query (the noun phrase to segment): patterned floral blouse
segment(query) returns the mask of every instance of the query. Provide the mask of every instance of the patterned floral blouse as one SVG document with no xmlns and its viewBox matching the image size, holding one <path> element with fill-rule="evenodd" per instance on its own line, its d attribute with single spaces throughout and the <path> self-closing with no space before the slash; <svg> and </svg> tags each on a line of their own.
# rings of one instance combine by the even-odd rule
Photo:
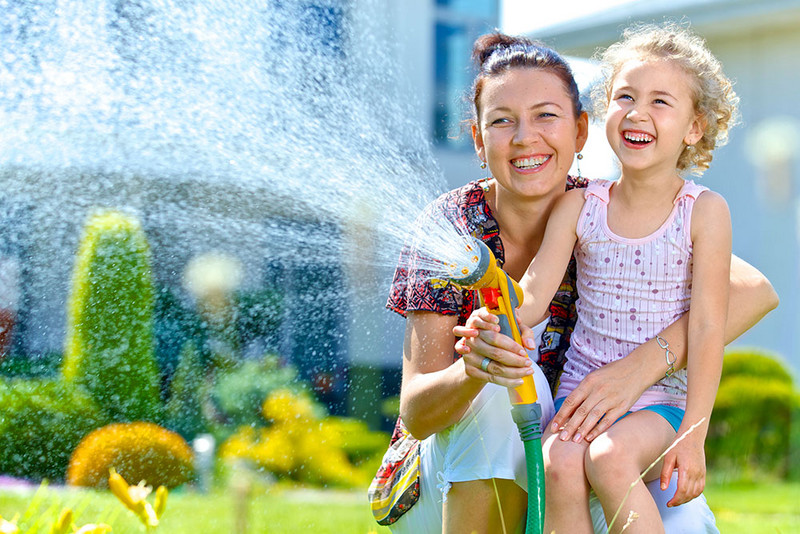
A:
<svg viewBox="0 0 800 534">
<path fill-rule="evenodd" d="M 469 316 L 479 305 L 477 291 L 463 290 L 445 281 L 432 279 L 429 272 L 416 267 L 419 255 L 412 247 L 407 247 L 402 251 L 386 307 L 404 316 L 409 311 L 430 311 L 446 315 L 458 315 L 458 324 L 463 325 Z M 499 234 L 500 230 L 484 195 L 485 180 L 473 182 L 444 194 L 435 201 L 429 213 L 441 215 L 459 227 L 465 226 L 472 236 L 483 241 L 493 253 L 500 267 L 504 265 L 504 248 Z M 550 305 L 550 319 L 539 343 L 540 365 L 553 390 L 565 361 L 565 352 L 569 345 L 569 338 L 576 320 L 575 303 L 577 296 L 575 289 L 576 267 L 572 258 L 562 283 Z M 585 186 L 589 183 L 584 179 L 569 176 L 567 180 L 566 190 Z M 459 354 L 454 351 L 454 359 L 460 358 Z"/>
</svg>

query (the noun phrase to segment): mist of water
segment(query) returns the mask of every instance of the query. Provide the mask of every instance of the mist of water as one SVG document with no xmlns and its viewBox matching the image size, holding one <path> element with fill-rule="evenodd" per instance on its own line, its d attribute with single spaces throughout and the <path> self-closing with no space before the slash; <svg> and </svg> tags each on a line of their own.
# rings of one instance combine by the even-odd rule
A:
<svg viewBox="0 0 800 534">
<path fill-rule="evenodd" d="M 44 245 L 58 249 L 94 205 L 114 205 L 142 213 L 147 225 L 184 242 L 187 247 L 247 249 L 310 262 L 322 255 L 344 257 L 352 244 L 282 222 L 328 223 L 339 229 L 356 229 L 358 244 L 372 247 L 371 263 L 390 266 L 419 213 L 445 186 L 419 124 L 413 121 L 408 94 L 402 93 L 390 51 L 377 48 L 369 17 L 332 4 L 312 7 L 283 2 L 157 0 L 149 2 L 113 2 L 104 0 L 25 2 L 1 1 L 4 50 L 0 56 L 0 165 L 5 190 L 29 200 L 54 241 Z M 439 224 L 419 245 L 447 263 L 459 254 L 458 229 Z M 269 247 L 275 237 L 272 228 L 295 246 Z"/>
</svg>

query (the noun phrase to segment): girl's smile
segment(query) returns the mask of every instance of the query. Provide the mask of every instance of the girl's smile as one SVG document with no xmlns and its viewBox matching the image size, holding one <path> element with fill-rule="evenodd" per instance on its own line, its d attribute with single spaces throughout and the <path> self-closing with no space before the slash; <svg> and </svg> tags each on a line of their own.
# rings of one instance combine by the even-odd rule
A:
<svg viewBox="0 0 800 534">
<path fill-rule="evenodd" d="M 695 110 L 693 87 L 689 76 L 678 63 L 668 60 L 630 60 L 619 71 L 612 86 L 606 119 L 607 137 L 623 168 L 623 175 L 644 171 L 649 173 L 674 175 L 678 159 L 687 145 L 692 145 L 702 137 L 702 129 Z"/>
<path fill-rule="evenodd" d="M 622 132 L 623 142 L 629 147 L 635 149 L 643 148 L 647 146 L 655 140 L 654 136 L 646 132 L 631 130 L 626 130 Z"/>
</svg>

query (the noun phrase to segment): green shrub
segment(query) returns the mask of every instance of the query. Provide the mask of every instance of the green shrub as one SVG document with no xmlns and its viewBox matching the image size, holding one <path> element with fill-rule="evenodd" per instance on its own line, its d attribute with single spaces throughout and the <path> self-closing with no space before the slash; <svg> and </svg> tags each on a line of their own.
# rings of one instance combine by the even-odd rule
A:
<svg viewBox="0 0 800 534">
<path fill-rule="evenodd" d="M 136 218 L 117 211 L 107 210 L 92 215 L 86 225 L 76 261 L 68 307 L 67 334 L 63 371 L 65 379 L 85 388 L 100 406 L 114 421 L 152 420 L 158 416 L 160 406 L 159 374 L 154 355 L 153 322 L 153 290 L 149 246 Z"/>
<path fill-rule="evenodd" d="M 187 342 L 184 347 L 171 386 L 170 395 L 166 405 L 165 414 L 165 426 L 170 429 L 182 435 L 185 439 L 190 440 L 200 433 L 206 431 L 206 424 L 203 412 L 204 401 L 207 393 L 205 373 L 200 361 L 200 356 L 193 342 Z"/>
<path fill-rule="evenodd" d="M 736 376 L 746 376 L 751 378 L 760 377 L 773 380 L 792 385 L 793 379 L 786 365 L 778 355 L 758 348 L 737 348 L 726 350 L 721 380 Z"/>
<path fill-rule="evenodd" d="M 0 363 L 0 376 L 4 376 L 12 378 L 56 378 L 60 373 L 60 369 L 62 362 L 62 354 L 59 352 L 46 352 L 42 354 L 34 354 L 12 353 L 8 355 Z"/>
<path fill-rule="evenodd" d="M 59 381 L 49 380 L 0 380 L 0 460 L 0 471 L 16 477 L 39 480 L 44 478 L 59 481 L 64 479 L 70 455 L 76 446 L 86 434 L 107 422 L 90 397 L 80 389 Z"/>
<path fill-rule="evenodd" d="M 724 361 L 722 377 L 711 420 L 706 447 L 709 466 L 738 476 L 749 476 L 757 471 L 782 477 L 786 476 L 791 447 L 792 413 L 800 408 L 800 396 L 792 384 L 791 376 L 780 360 L 761 351 L 739 351 L 727 353 Z"/>
<path fill-rule="evenodd" d="M 263 423 L 261 412 L 263 401 L 272 392 L 278 389 L 287 389 L 298 391 L 303 388 L 296 371 L 292 366 L 282 365 L 276 356 L 267 355 L 261 360 L 248 360 L 240 363 L 232 369 L 219 372 L 212 391 L 212 398 L 226 422 L 235 426 L 248 425 L 255 426 Z"/>
</svg>

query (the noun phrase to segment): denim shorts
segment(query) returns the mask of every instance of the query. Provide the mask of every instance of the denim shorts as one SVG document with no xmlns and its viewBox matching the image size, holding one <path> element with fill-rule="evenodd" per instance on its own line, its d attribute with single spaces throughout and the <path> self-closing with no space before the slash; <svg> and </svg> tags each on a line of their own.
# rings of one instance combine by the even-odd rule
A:
<svg viewBox="0 0 800 534">
<path fill-rule="evenodd" d="M 677 407 L 665 405 L 652 405 L 641 408 L 643 410 L 648 410 L 656 413 L 663 417 L 673 428 L 677 432 L 680 425 L 685 414 L 685 410 Z M 555 411 L 558 412 L 562 405 L 566 397 L 560 397 L 554 401 Z M 634 412 L 628 411 L 616 421 Z"/>
</svg>

